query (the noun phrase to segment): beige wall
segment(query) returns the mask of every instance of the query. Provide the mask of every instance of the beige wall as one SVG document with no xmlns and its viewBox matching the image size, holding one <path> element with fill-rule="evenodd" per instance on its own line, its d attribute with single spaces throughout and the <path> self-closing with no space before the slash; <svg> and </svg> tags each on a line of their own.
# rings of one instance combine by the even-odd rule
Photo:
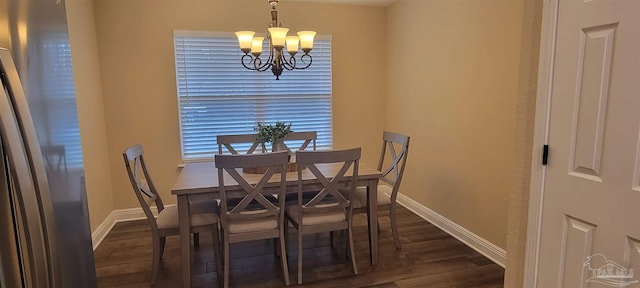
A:
<svg viewBox="0 0 640 288">
<path fill-rule="evenodd" d="M 77 99 L 79 125 L 83 150 L 83 156 L 85 167 L 85 176 L 88 205 L 92 232 L 96 229 L 114 209 L 113 202 L 112 183 L 106 125 L 98 58 L 98 50 L 95 32 L 93 4 L 93 0 L 66 0 L 66 6 L 72 57 Z"/>
<path fill-rule="evenodd" d="M 507 234 L 507 212 L 512 173 L 514 168 L 513 151 L 516 144 L 516 112 L 518 97 L 518 80 L 523 0 L 492 0 L 488 1 L 466 0 L 401 0 L 388 9 L 388 40 L 391 45 L 387 55 L 388 63 L 387 117 L 386 128 L 412 136 L 411 152 L 401 192 L 429 208 L 502 248 L 506 248 Z"/>
<path fill-rule="evenodd" d="M 176 165 L 181 162 L 172 34 L 174 30 L 199 30 L 222 31 L 250 30 L 265 31 L 269 20 L 267 1 L 241 0 L 228 1 L 214 0 L 95 0 L 96 25 L 108 137 L 108 158 L 110 163 L 114 193 L 114 209 L 134 208 L 140 206 L 135 199 L 122 164 L 121 153 L 128 146 L 138 142 L 144 145 L 150 170 L 165 202 L 174 203 L 176 198 L 169 193 L 177 172 Z M 374 163 L 378 152 L 382 130 L 385 124 L 386 64 L 386 16 L 384 7 L 374 7 L 292 2 L 283 1 L 279 6 L 282 21 L 293 30 L 313 29 L 324 35 L 333 35 L 333 97 L 334 147 L 339 148 L 363 146 L 365 162 Z"/>
</svg>

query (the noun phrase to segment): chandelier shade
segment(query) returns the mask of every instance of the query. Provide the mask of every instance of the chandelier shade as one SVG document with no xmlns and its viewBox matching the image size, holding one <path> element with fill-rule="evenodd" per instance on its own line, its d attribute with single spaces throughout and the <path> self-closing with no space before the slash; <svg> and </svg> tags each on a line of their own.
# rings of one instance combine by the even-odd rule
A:
<svg viewBox="0 0 640 288">
<path fill-rule="evenodd" d="M 266 38 L 269 43 L 269 53 L 265 60 L 260 57 L 263 52 L 263 44 L 265 37 L 256 37 L 254 31 L 239 31 L 235 33 L 238 39 L 240 49 L 244 54 L 241 58 L 241 64 L 247 69 L 262 72 L 271 70 L 277 81 L 284 70 L 305 69 L 311 67 L 312 59 L 310 53 L 313 48 L 313 43 L 316 33 L 313 31 L 301 31 L 297 32 L 297 36 L 287 36 L 289 29 L 281 26 L 281 24 L 278 20 L 278 10 L 275 8 L 280 0 L 267 0 L 271 6 L 271 23 Z M 300 49 L 305 53 L 298 58 L 295 56 Z M 289 55 L 285 56 L 283 49 L 285 47 Z"/>
<path fill-rule="evenodd" d="M 286 36 L 289 29 L 287 28 L 271 27 L 273 28 L 268 28 L 269 33 L 273 47 L 276 49 L 281 49 L 285 46 Z"/>
<path fill-rule="evenodd" d="M 312 31 L 301 31 L 297 33 L 300 39 L 301 49 L 307 53 L 313 49 L 313 43 L 316 32 Z"/>
<path fill-rule="evenodd" d="M 252 43 L 255 32 L 251 31 L 239 31 L 235 33 L 238 39 L 240 48 L 243 52 L 247 53 L 251 51 L 252 49 Z"/>
<path fill-rule="evenodd" d="M 255 57 L 259 57 L 262 52 L 263 47 L 264 37 L 253 37 L 252 42 L 251 50 L 250 51 Z"/>
<path fill-rule="evenodd" d="M 297 53 L 299 45 L 299 37 L 297 36 L 287 36 L 286 39 L 286 46 L 287 50 L 291 55 L 295 55 Z"/>
</svg>

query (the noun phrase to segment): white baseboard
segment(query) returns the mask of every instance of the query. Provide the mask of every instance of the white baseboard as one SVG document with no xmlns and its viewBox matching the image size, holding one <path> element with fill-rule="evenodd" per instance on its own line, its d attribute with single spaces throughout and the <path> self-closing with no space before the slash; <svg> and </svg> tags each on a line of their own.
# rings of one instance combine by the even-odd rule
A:
<svg viewBox="0 0 640 288">
<path fill-rule="evenodd" d="M 106 236 L 111 230 L 115 224 L 115 211 L 112 211 L 106 218 L 92 233 L 91 238 L 92 236 L 93 250 L 95 251 L 99 245 L 104 239 Z"/>
<path fill-rule="evenodd" d="M 93 250 L 95 250 L 115 225 L 116 223 L 144 219 L 146 219 L 146 217 L 142 209 L 143 208 L 131 208 L 129 209 L 124 209 L 116 210 L 112 211 L 100 225 L 92 233 Z M 157 216 L 157 210 L 155 207 L 151 207 L 152 212 Z M 175 206 L 173 205 L 167 205 L 164 207 Z"/>
<path fill-rule="evenodd" d="M 491 260 L 497 264 L 504 268 L 506 264 L 506 251 L 454 222 L 430 209 L 403 194 L 399 193 L 396 202 L 439 228 Z"/>
</svg>

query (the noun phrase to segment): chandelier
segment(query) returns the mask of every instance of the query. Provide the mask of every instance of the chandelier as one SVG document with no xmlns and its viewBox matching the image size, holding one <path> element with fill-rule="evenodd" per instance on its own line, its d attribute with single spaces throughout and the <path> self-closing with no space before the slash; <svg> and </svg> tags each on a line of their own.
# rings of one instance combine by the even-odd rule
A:
<svg viewBox="0 0 640 288">
<path fill-rule="evenodd" d="M 239 31 L 235 33 L 239 42 L 240 50 L 245 53 L 241 59 L 242 65 L 247 69 L 262 72 L 271 70 L 278 80 L 284 69 L 289 70 L 309 68 L 312 62 L 312 58 L 309 53 L 313 47 L 313 43 L 316 32 L 312 31 L 303 31 L 297 32 L 297 36 L 287 36 L 289 29 L 280 26 L 283 25 L 278 22 L 278 10 L 275 8 L 280 0 L 267 0 L 271 6 L 271 21 L 267 36 L 269 43 L 269 53 L 268 57 L 265 61 L 261 58 L 263 43 L 265 37 L 254 37 L 255 31 Z M 295 56 L 300 48 L 305 53 L 297 60 Z M 289 55 L 285 55 L 284 50 L 285 46 Z"/>
</svg>

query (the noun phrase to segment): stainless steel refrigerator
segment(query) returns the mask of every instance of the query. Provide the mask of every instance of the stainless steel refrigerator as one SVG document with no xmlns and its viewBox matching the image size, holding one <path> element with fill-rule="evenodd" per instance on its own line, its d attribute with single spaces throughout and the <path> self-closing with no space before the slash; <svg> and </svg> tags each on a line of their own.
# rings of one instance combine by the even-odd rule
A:
<svg viewBox="0 0 640 288">
<path fill-rule="evenodd" d="M 96 278 L 84 179 L 84 169 L 78 122 L 76 100 L 65 8 L 63 0 L 0 0 L 0 78 L 2 82 L 0 95 L 0 287 L 96 287 Z"/>
</svg>

